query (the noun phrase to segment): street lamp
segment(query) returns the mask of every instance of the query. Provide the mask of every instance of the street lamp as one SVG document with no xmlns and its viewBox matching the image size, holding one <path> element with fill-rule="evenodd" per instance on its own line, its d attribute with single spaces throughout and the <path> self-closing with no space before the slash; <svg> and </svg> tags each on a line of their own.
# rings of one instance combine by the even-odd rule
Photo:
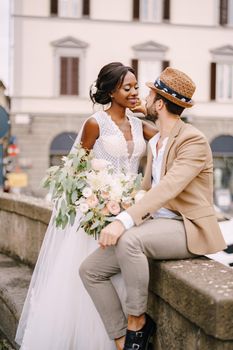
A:
<svg viewBox="0 0 233 350">
<path fill-rule="evenodd" d="M 2 138 L 6 135 L 9 129 L 9 115 L 6 111 L 1 105 L 0 108 L 0 139 L 1 139 Z M 0 188 L 3 187 L 4 183 L 3 170 L 3 143 L 0 141 Z"/>
</svg>

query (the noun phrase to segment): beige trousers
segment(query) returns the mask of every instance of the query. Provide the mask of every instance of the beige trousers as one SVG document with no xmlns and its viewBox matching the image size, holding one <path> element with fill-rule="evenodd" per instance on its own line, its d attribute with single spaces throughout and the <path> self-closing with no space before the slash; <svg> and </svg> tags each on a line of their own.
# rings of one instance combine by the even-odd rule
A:
<svg viewBox="0 0 233 350">
<path fill-rule="evenodd" d="M 127 295 L 126 306 L 127 314 L 138 316 L 144 313 L 147 309 L 149 274 L 149 269 L 147 257 L 155 259 L 181 259 L 195 257 L 187 250 L 186 236 L 183 221 L 179 220 L 162 218 L 149 220 L 137 227 L 134 227 L 123 234 L 115 247 L 99 248 L 86 259 L 82 264 L 80 268 L 80 276 L 102 319 L 108 334 L 111 339 L 115 339 L 125 335 L 127 326 L 127 321 L 123 312 L 121 303 L 110 278 L 121 271 L 126 288 Z"/>
</svg>

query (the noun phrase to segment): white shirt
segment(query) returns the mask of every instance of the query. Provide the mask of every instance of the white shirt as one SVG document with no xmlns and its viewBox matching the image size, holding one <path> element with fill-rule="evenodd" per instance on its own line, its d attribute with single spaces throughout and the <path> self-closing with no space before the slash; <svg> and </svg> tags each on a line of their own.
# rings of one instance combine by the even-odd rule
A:
<svg viewBox="0 0 233 350">
<path fill-rule="evenodd" d="M 168 137 L 163 140 L 162 147 L 157 151 L 157 144 L 158 142 L 160 137 L 160 133 L 157 133 L 154 137 L 150 139 L 149 143 L 152 151 L 153 156 L 152 167 L 152 187 L 154 187 L 158 184 L 160 180 L 162 164 L 164 155 L 164 152 L 168 141 Z M 122 222 L 126 229 L 129 229 L 134 226 L 134 222 L 131 216 L 125 211 L 116 216 L 116 219 L 120 220 Z M 173 212 L 165 208 L 160 208 L 159 210 L 152 214 L 152 217 L 155 218 L 161 217 L 168 218 L 177 218 L 178 216 Z"/>
</svg>

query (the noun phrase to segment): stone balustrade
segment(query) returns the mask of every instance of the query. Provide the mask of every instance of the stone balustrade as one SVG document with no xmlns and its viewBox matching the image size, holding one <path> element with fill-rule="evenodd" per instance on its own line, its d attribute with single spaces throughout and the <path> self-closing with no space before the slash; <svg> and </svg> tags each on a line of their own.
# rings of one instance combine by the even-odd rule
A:
<svg viewBox="0 0 233 350">
<path fill-rule="evenodd" d="M 149 311 L 156 321 L 158 326 L 157 332 L 154 341 L 157 350 L 233 350 L 233 270 L 217 262 L 202 257 L 195 259 L 168 261 L 150 261 L 150 288 Z M 0 328 L 13 343 L 14 336 L 31 274 L 31 268 L 35 263 L 51 214 L 51 206 L 43 200 L 28 197 L 1 193 L 0 199 Z"/>
</svg>

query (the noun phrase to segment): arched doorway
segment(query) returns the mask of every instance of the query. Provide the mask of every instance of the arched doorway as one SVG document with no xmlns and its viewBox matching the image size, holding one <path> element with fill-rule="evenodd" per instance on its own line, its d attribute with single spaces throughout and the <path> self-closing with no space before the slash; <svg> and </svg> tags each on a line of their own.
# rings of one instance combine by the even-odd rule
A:
<svg viewBox="0 0 233 350">
<path fill-rule="evenodd" d="M 52 142 L 50 148 L 50 166 L 56 165 L 60 165 L 62 156 L 67 155 L 69 152 L 77 136 L 77 134 L 73 132 L 63 132 L 55 137 Z"/>
<path fill-rule="evenodd" d="M 216 204 L 222 207 L 230 207 L 233 199 L 233 136 L 229 135 L 220 135 L 213 140 L 210 145 L 213 153 L 214 167 L 214 183 Z"/>
</svg>

